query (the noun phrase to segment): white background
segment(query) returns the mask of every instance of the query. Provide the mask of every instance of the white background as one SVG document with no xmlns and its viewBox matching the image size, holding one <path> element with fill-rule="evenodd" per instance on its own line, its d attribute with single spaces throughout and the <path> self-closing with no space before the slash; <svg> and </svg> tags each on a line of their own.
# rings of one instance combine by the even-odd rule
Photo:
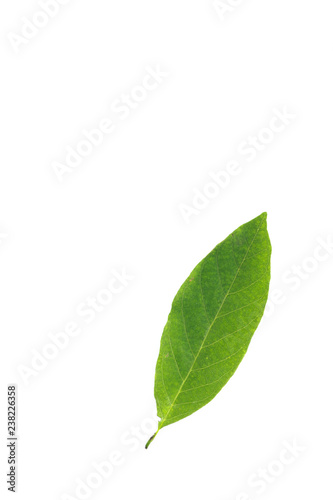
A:
<svg viewBox="0 0 333 500">
<path fill-rule="evenodd" d="M 322 498 L 331 495 L 332 447 L 332 287 L 333 255 L 321 250 L 322 261 L 312 259 L 319 240 L 333 236 L 332 213 L 332 6 L 330 0 L 245 0 L 221 18 L 210 0 L 70 1 L 16 53 L 7 34 L 21 34 L 24 17 L 31 19 L 41 9 L 35 0 L 1 1 L 1 172 L 0 189 L 1 467 L 1 489 L 6 492 L 6 384 L 18 383 L 18 499 L 76 499 L 76 484 L 94 472 L 93 462 L 102 462 L 118 449 L 123 461 L 87 498 L 224 500 Z M 160 338 L 174 295 L 194 266 L 235 228 L 266 210 L 273 248 L 271 289 L 279 299 L 263 320 L 237 373 L 213 402 L 190 417 L 162 430 L 148 451 L 144 450 L 145 436 L 123 442 L 143 425 L 146 430 L 156 412 L 153 394 L 154 372 Z M 169 75 L 86 159 L 60 183 L 51 163 L 64 160 L 67 145 L 74 147 L 82 138 L 82 129 L 94 129 L 103 118 L 110 116 L 110 103 L 142 82 L 148 66 L 161 69 Z M 236 156 L 241 162 L 241 172 L 186 225 L 179 204 L 192 204 L 194 187 L 202 191 L 209 181 L 209 172 L 221 170 Z M 71 321 L 76 321 L 83 331 L 26 384 L 18 370 L 19 365 L 31 366 L 33 348 L 41 352 L 49 341 L 48 332 L 58 333 Z M 135 279 L 88 325 L 77 313 L 77 306 L 106 287 L 113 270 L 124 269 Z M 237 152 L 239 145 L 268 125 L 276 110 L 286 108 L 296 118 L 249 162 Z M 304 447 L 297 458 L 263 486 L 263 494 L 248 484 L 249 477 L 278 459 L 286 441 Z M 293 265 L 305 266 L 302 277 L 290 282 Z"/>
</svg>

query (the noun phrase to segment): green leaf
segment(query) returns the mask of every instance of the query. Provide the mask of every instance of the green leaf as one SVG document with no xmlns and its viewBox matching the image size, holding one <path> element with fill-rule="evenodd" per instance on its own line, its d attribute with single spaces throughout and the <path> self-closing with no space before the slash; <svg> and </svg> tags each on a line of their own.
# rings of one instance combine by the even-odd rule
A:
<svg viewBox="0 0 333 500">
<path fill-rule="evenodd" d="M 157 431 L 146 444 L 146 449 L 160 429 L 192 414 L 213 399 L 233 375 L 246 352 L 252 337 L 263 315 L 269 291 L 271 246 L 267 229 L 267 213 L 263 214 L 240 227 L 212 250 L 195 268 L 179 290 L 172 304 L 172 308 L 162 335 L 159 355 L 156 368 L 154 393 L 157 405 L 157 413 L 160 419 Z"/>
</svg>

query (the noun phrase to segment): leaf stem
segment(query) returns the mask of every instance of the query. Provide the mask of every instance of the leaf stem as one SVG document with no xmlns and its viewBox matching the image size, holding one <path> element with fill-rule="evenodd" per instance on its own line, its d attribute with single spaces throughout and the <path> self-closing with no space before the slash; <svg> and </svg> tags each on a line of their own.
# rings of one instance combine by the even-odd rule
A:
<svg viewBox="0 0 333 500">
<path fill-rule="evenodd" d="M 155 438 L 158 433 L 160 429 L 158 429 L 152 437 L 151 435 L 151 437 L 148 441 L 145 446 L 145 449 L 148 449 L 149 446 Z"/>
</svg>

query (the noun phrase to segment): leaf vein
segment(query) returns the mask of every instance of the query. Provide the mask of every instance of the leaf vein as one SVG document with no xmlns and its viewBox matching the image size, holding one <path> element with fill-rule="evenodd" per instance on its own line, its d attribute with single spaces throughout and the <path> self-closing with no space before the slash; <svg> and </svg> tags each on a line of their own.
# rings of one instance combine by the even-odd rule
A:
<svg viewBox="0 0 333 500">
<path fill-rule="evenodd" d="M 175 363 L 177 367 L 177 369 L 182 380 L 183 382 L 184 380 L 184 379 L 180 371 L 180 369 L 176 358 L 174 353 L 172 344 L 170 334 L 168 334 L 168 337 L 171 350 L 172 355 L 174 359 Z"/>
<path fill-rule="evenodd" d="M 191 345 L 189 339 L 184 315 L 183 302 L 185 290 L 188 287 L 184 287 L 182 295 L 182 305 L 181 303 L 182 316 L 185 333 L 186 338 L 192 354 L 194 358 L 194 356 L 195 356 Z"/>
<path fill-rule="evenodd" d="M 232 370 L 229 370 L 224 373 L 219 377 L 213 381 L 209 383 L 198 386 L 188 389 L 182 391 L 184 394 L 184 392 L 188 392 L 202 388 L 207 386 L 212 385 L 218 382 L 224 377 L 233 371 L 235 369 L 230 369 Z"/>
<path fill-rule="evenodd" d="M 254 318 L 248 323 L 241 328 L 237 329 L 239 330 L 234 330 L 234 331 L 215 341 L 210 344 L 203 346 L 202 350 L 210 347 L 230 336 L 243 330 L 249 326 L 249 325 L 260 317 L 260 315 L 259 315 Z"/>
<path fill-rule="evenodd" d="M 161 369 L 162 377 L 162 381 L 163 385 L 167 398 L 168 399 L 170 404 L 171 404 L 171 399 L 169 395 L 165 384 L 164 375 L 163 365 L 164 363 L 164 358 L 162 358 Z"/>
<path fill-rule="evenodd" d="M 192 372 L 195 372 L 203 370 L 209 368 L 225 361 L 231 358 L 237 354 L 241 351 L 242 351 L 244 347 L 247 343 L 246 342 L 241 345 L 241 348 L 229 356 L 224 358 L 223 359 L 219 361 L 206 366 L 200 368 L 192 369 Z"/>
<path fill-rule="evenodd" d="M 262 280 L 266 275 L 268 267 L 267 267 L 264 273 L 256 280 L 247 286 L 241 289 L 234 292 L 232 292 L 228 295 L 233 295 L 241 292 L 251 287 L 255 284 Z"/>
<path fill-rule="evenodd" d="M 262 300 L 266 297 L 264 296 L 262 297 L 261 297 L 252 302 L 250 302 L 247 304 L 241 307 L 228 312 L 228 313 L 223 314 L 216 317 L 216 319 L 224 317 L 229 315 L 240 310 L 241 310 Z"/>
</svg>

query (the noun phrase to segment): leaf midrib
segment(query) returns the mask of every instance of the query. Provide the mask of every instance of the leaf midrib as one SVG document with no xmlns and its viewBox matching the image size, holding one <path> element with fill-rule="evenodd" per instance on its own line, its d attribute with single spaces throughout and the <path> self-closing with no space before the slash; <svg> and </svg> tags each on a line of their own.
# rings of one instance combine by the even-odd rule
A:
<svg viewBox="0 0 333 500">
<path fill-rule="evenodd" d="M 162 428 L 162 424 L 166 421 L 169 414 L 174 407 L 176 401 L 180 393 L 194 366 L 206 340 L 226 300 L 229 295 L 231 289 L 235 282 L 240 271 L 256 238 L 261 228 L 263 221 L 261 221 L 255 234 L 252 240 L 242 261 L 238 268 L 234 278 L 215 316 L 203 339 L 203 340 L 190 368 L 186 376 L 183 380 L 177 393 L 168 411 L 161 421 L 160 421 L 158 426 L 158 430 Z M 218 272 L 220 277 L 219 270 Z M 183 307 L 182 310 L 183 313 Z"/>
</svg>

